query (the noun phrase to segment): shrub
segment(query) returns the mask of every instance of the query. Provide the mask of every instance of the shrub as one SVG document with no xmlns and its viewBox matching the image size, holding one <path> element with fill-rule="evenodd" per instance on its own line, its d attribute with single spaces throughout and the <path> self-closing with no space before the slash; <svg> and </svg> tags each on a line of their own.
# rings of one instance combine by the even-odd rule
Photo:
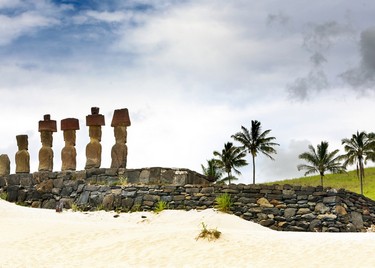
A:
<svg viewBox="0 0 375 268">
<path fill-rule="evenodd" d="M 0 199 L 7 200 L 7 195 L 8 197 L 7 192 L 1 192 L 0 195 Z"/>
<path fill-rule="evenodd" d="M 224 193 L 224 194 L 219 195 L 215 200 L 217 204 L 216 207 L 219 211 L 226 212 L 230 211 L 230 209 L 232 205 L 232 203 L 230 195 L 228 193 Z"/>
<path fill-rule="evenodd" d="M 165 201 L 159 200 L 161 201 L 158 201 L 155 207 L 154 211 L 155 213 L 159 213 L 167 208 L 168 205 L 167 204 Z"/>
<path fill-rule="evenodd" d="M 77 204 L 76 203 L 72 203 L 71 208 L 73 212 L 81 211 L 81 210 Z"/>
<path fill-rule="evenodd" d="M 218 239 L 221 235 L 221 232 L 216 229 L 207 229 L 206 223 L 202 222 L 202 229 L 200 233 L 196 238 L 197 241 L 200 238 L 208 239 L 209 241 Z"/>
</svg>

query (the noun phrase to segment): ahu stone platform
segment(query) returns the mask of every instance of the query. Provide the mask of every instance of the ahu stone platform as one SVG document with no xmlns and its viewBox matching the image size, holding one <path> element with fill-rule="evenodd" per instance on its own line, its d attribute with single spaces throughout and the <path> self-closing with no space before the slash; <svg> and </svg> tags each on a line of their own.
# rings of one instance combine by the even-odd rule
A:
<svg viewBox="0 0 375 268">
<path fill-rule="evenodd" d="M 221 185 L 208 182 L 203 175 L 187 169 L 177 169 L 156 167 L 139 169 L 105 169 L 97 168 L 79 171 L 20 173 L 0 177 L 0 196 L 11 202 L 38 208 L 55 209 L 59 212 L 64 208 L 77 208 L 84 211 L 101 209 L 114 210 L 120 212 L 154 210 L 160 202 L 164 202 L 169 209 L 180 209 L 185 210 L 215 208 L 217 204 L 216 199 L 224 194 L 228 194 L 233 202 L 229 212 L 246 220 L 252 221 L 272 229 L 282 231 L 337 232 L 361 232 L 375 224 L 375 201 L 358 194 L 342 189 L 334 189 L 319 187 L 308 187 L 285 185 L 251 185 L 239 184 Z"/>
</svg>

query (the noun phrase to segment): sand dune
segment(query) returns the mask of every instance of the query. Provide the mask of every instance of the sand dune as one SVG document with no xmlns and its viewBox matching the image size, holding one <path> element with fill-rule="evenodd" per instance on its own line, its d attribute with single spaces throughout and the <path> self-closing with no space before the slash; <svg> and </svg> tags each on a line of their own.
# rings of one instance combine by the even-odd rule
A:
<svg viewBox="0 0 375 268">
<path fill-rule="evenodd" d="M 375 233 L 302 233 L 273 231 L 251 222 L 210 209 L 202 211 L 184 211 L 166 210 L 158 214 L 150 212 L 122 213 L 117 218 L 115 212 L 93 212 L 87 213 L 67 211 L 58 214 L 54 210 L 37 209 L 22 207 L 0 200 L 0 267 L 271 267 L 375 267 Z M 217 241 L 210 241 L 203 239 L 195 240 L 202 228 L 202 221 L 210 228 L 216 228 L 223 233 Z"/>
</svg>

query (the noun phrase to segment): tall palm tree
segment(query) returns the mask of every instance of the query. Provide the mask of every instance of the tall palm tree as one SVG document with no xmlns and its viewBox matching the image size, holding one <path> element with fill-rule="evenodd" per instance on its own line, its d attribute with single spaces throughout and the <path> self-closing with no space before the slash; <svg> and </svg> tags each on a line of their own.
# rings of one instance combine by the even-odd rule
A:
<svg viewBox="0 0 375 268">
<path fill-rule="evenodd" d="M 357 131 L 357 133 L 352 135 L 350 139 L 346 138 L 342 140 L 346 154 L 342 156 L 347 160 L 344 162 L 344 166 L 356 164 L 357 175 L 360 181 L 360 191 L 363 196 L 363 180 L 365 176 L 364 166 L 368 160 L 375 161 L 375 155 L 374 151 L 375 145 L 375 133 L 368 133 L 368 134 L 364 131 L 361 132 Z"/>
<path fill-rule="evenodd" d="M 222 176 L 223 175 L 221 170 L 218 165 L 217 160 L 213 159 L 209 159 L 211 160 L 207 160 L 207 167 L 206 167 L 202 164 L 201 163 L 202 170 L 204 175 L 207 176 L 208 180 L 212 182 L 219 181 Z"/>
<path fill-rule="evenodd" d="M 223 181 L 229 180 L 228 181 L 230 185 L 232 179 L 238 179 L 232 175 L 232 170 L 237 174 L 241 174 L 241 172 L 236 168 L 241 167 L 247 165 L 246 159 L 242 159 L 246 156 L 246 153 L 238 147 L 233 146 L 233 143 L 229 142 L 228 142 L 224 144 L 224 148 L 221 153 L 217 151 L 213 151 L 214 157 L 215 156 L 219 157 L 215 160 L 219 168 L 223 169 L 227 174 L 227 177 L 222 180 Z"/>
<path fill-rule="evenodd" d="M 328 152 L 328 142 L 324 141 L 317 145 L 317 150 L 311 145 L 308 146 L 309 150 L 308 152 L 305 152 L 299 155 L 299 159 L 304 160 L 310 164 L 301 164 L 297 166 L 298 170 L 306 170 L 305 176 L 311 174 L 315 173 L 319 173 L 321 181 L 321 186 L 323 186 L 323 180 L 324 174 L 328 171 L 334 173 L 342 173 L 346 170 L 345 166 L 340 163 L 341 156 L 337 156 L 338 151 L 337 149 L 331 152 Z"/>
<path fill-rule="evenodd" d="M 264 154 L 272 160 L 275 159 L 270 155 L 278 152 L 272 147 L 280 145 L 272 141 L 276 139 L 275 137 L 267 137 L 271 130 L 266 130 L 262 133 L 261 127 L 261 123 L 256 120 L 251 120 L 251 127 L 250 131 L 242 125 L 241 127 L 241 131 L 232 136 L 233 139 L 241 143 L 244 149 L 250 153 L 252 157 L 253 171 L 253 184 L 255 184 L 255 157 L 260 153 Z"/>
</svg>

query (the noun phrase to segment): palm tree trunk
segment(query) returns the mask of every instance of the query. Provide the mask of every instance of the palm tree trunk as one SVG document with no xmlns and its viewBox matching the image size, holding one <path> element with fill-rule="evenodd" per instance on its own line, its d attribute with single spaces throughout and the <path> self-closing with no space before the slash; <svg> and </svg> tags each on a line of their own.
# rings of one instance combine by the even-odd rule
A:
<svg viewBox="0 0 375 268">
<path fill-rule="evenodd" d="M 230 178 L 231 178 L 230 172 L 228 172 L 228 184 L 231 184 Z"/>
<path fill-rule="evenodd" d="M 321 185 L 323 188 L 323 175 L 321 173 L 320 177 L 321 181 Z"/>
<path fill-rule="evenodd" d="M 252 153 L 252 157 L 253 171 L 253 184 L 255 184 L 255 157 Z"/>
<path fill-rule="evenodd" d="M 363 163 L 361 159 L 359 162 L 359 166 L 360 182 L 360 187 L 361 195 L 363 195 L 363 174 L 364 172 Z"/>
</svg>

